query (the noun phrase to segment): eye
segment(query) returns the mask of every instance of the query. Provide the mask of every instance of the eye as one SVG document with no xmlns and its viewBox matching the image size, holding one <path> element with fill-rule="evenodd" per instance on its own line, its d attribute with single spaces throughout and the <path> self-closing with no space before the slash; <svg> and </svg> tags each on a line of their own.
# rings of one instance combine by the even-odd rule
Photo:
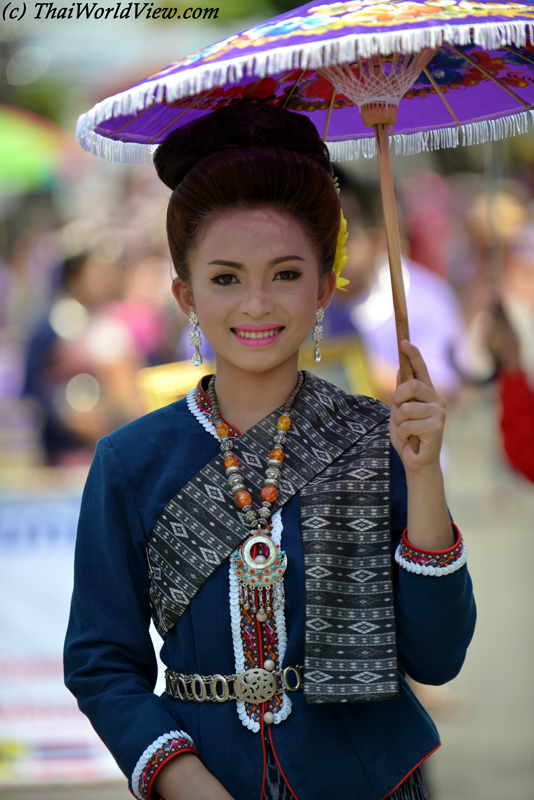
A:
<svg viewBox="0 0 534 800">
<path fill-rule="evenodd" d="M 275 277 L 275 280 L 288 281 L 292 281 L 298 279 L 302 273 L 298 271 L 292 270 L 283 270 L 285 271 L 278 272 Z"/>
<path fill-rule="evenodd" d="M 235 284 L 239 282 L 236 275 L 232 274 L 222 274 L 215 277 L 211 279 L 212 282 L 223 286 Z"/>
</svg>

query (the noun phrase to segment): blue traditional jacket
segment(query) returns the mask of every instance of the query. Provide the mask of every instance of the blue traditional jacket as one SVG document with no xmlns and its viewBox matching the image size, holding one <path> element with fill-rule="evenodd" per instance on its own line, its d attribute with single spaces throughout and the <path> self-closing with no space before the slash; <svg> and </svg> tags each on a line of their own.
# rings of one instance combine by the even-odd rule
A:
<svg viewBox="0 0 534 800">
<path fill-rule="evenodd" d="M 263 768 L 262 736 L 242 726 L 233 703 L 185 703 L 168 695 L 154 695 L 157 667 L 150 634 L 150 583 L 147 548 L 153 529 L 169 501 L 219 454 L 219 444 L 192 415 L 184 399 L 124 426 L 99 442 L 83 495 L 76 548 L 74 592 L 65 646 L 66 684 L 129 780 L 143 752 L 160 737 L 178 729 L 189 734 L 204 764 L 237 800 L 260 800 Z M 307 703 L 302 691 L 291 694 L 292 710 L 287 719 L 272 727 L 272 737 L 283 772 L 298 800 L 355 800 L 382 800 L 423 760 L 439 746 L 439 732 L 406 683 L 403 673 L 424 684 L 441 685 L 458 675 L 474 630 L 475 606 L 467 566 L 438 579 L 394 567 L 394 589 L 400 692 L 392 699 L 352 703 Z M 207 675 L 235 673 L 229 602 L 229 569 L 225 561 L 198 590 L 174 626 L 168 631 L 160 654 L 164 664 L 179 673 Z M 283 546 L 289 560 L 285 579 L 288 644 L 282 666 L 304 664 L 305 632 L 305 579 L 299 491 L 282 506 Z M 406 525 L 406 486 L 403 465 L 395 451 L 391 449 L 391 523 L 393 551 Z"/>
</svg>

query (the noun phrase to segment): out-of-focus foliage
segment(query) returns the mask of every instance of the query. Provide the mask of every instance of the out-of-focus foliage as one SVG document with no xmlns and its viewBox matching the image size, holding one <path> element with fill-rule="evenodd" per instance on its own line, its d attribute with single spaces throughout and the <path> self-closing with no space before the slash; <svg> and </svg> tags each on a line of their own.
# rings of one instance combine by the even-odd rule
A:
<svg viewBox="0 0 534 800">
<path fill-rule="evenodd" d="M 32 83 L 20 86 L 11 86 L 4 96 L 6 101 L 13 105 L 27 109 L 46 118 L 60 123 L 62 109 L 65 101 L 64 94 L 64 88 L 59 80 L 47 75 Z"/>
<path fill-rule="evenodd" d="M 292 0 L 256 0 L 252 3 L 248 0 L 218 0 L 218 2 L 212 2 L 202 7 L 205 8 L 219 8 L 219 12 L 216 21 L 221 22 L 227 22 L 234 19 L 244 19 L 253 14 L 255 16 L 261 16 L 267 19 L 272 16 L 276 16 L 297 7 L 300 5 Z M 191 6 L 190 0 L 183 2 L 180 0 L 167 0 L 159 4 L 161 7 L 172 8 L 176 8 L 178 13 L 182 13 Z M 214 16 L 209 17 L 214 22 Z"/>
</svg>

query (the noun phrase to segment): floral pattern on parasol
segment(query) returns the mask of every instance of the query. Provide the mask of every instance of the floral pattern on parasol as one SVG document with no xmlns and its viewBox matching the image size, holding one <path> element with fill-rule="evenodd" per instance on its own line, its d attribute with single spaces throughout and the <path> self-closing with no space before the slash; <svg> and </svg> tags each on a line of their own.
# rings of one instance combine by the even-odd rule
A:
<svg viewBox="0 0 534 800">
<path fill-rule="evenodd" d="M 481 19 L 494 15 L 512 19 L 519 14 L 534 19 L 534 9 L 526 3 L 484 3 L 465 0 L 409 0 L 385 3 L 380 0 L 354 0 L 350 2 L 316 5 L 307 9 L 308 16 L 292 16 L 276 22 L 267 22 L 256 25 L 243 33 L 232 36 L 219 43 L 200 50 L 174 63 L 172 67 L 185 67 L 203 60 L 207 62 L 218 59 L 236 50 L 273 44 L 297 36 L 319 35 L 355 26 L 379 27 L 391 27 L 424 21 L 462 21 L 470 17 Z M 162 75 L 167 71 L 155 74 Z"/>
</svg>

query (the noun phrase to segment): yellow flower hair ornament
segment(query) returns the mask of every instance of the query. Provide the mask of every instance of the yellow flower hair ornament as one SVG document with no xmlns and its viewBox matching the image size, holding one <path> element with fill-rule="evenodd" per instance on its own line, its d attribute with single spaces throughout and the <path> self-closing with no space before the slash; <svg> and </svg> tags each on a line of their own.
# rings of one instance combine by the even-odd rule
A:
<svg viewBox="0 0 534 800">
<path fill-rule="evenodd" d="M 334 262 L 332 269 L 336 275 L 336 288 L 345 290 L 345 286 L 349 284 L 349 280 L 340 277 L 340 274 L 348 262 L 347 250 L 345 246 L 348 236 L 347 223 L 342 210 L 341 211 L 341 221 L 337 239 L 336 252 Z"/>
</svg>

